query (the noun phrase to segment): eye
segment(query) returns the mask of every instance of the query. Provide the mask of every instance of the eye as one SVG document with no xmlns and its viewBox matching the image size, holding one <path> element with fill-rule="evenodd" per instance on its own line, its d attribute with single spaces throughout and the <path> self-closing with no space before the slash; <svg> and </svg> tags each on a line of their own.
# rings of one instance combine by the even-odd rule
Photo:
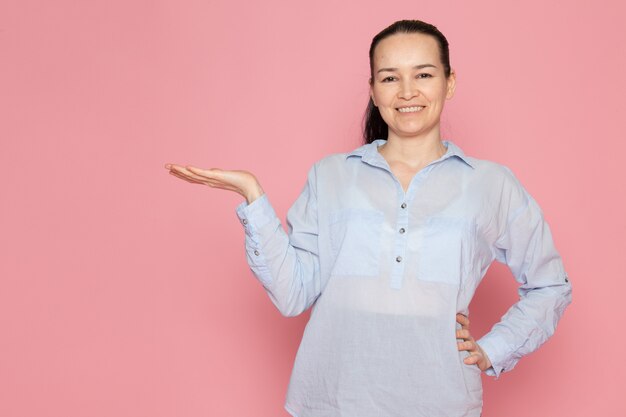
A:
<svg viewBox="0 0 626 417">
<path fill-rule="evenodd" d="M 416 77 L 421 78 L 431 78 L 432 76 L 431 74 L 427 73 L 421 73 Z"/>
<path fill-rule="evenodd" d="M 395 78 L 396 77 L 390 76 L 388 76 L 381 80 L 381 82 L 390 82 L 387 80 L 391 80 Z"/>
</svg>

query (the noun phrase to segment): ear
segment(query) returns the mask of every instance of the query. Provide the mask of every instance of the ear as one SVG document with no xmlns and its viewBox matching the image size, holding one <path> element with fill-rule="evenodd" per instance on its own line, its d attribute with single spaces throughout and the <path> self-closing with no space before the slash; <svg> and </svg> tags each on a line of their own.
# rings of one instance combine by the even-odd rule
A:
<svg viewBox="0 0 626 417">
<path fill-rule="evenodd" d="M 371 99 L 375 107 L 377 107 L 374 96 L 372 85 L 372 80 L 370 77 L 369 81 L 368 86 L 369 84 L 369 91 Z"/>
<path fill-rule="evenodd" d="M 448 77 L 447 82 L 447 86 L 446 99 L 450 99 L 453 97 L 456 85 L 456 74 L 454 70 L 451 70 L 450 76 Z"/>
</svg>

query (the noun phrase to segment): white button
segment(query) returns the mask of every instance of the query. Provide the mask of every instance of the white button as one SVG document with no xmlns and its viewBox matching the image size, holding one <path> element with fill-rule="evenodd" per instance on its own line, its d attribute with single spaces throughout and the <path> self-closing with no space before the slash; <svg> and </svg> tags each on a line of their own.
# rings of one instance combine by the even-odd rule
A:
<svg viewBox="0 0 626 417">
<path fill-rule="evenodd" d="M 401 256 L 397 256 L 396 259 L 397 262 L 401 262 L 402 261 L 402 257 Z"/>
<path fill-rule="evenodd" d="M 254 250 L 254 253 L 257 257 L 259 255 L 259 251 L 258 250 Z"/>
<path fill-rule="evenodd" d="M 244 218 L 242 221 L 242 222 L 244 225 L 248 223 L 247 219 Z"/>
<path fill-rule="evenodd" d="M 402 203 L 401 208 L 404 209 L 408 206 L 407 205 L 406 203 Z"/>
</svg>

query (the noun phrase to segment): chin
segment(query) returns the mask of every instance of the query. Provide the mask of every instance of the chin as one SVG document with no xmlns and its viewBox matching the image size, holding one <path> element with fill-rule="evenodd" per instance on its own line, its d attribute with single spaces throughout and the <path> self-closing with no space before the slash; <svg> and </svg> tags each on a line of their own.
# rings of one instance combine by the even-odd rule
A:
<svg viewBox="0 0 626 417">
<path fill-rule="evenodd" d="M 422 137 L 427 135 L 431 132 L 432 128 L 431 130 L 427 129 L 419 129 L 414 130 L 410 130 L 402 131 L 397 130 L 394 132 L 396 136 L 403 138 L 411 138 Z"/>
</svg>

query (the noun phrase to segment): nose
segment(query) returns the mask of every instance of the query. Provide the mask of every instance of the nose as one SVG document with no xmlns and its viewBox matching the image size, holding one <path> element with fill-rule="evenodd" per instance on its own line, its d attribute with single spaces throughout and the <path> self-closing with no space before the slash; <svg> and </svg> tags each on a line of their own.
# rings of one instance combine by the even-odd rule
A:
<svg viewBox="0 0 626 417">
<path fill-rule="evenodd" d="M 412 82 L 414 80 L 409 79 L 405 79 L 401 84 L 401 88 L 399 92 L 399 96 L 404 99 L 409 100 L 414 97 L 418 95 L 419 95 L 419 90 L 416 85 Z"/>
</svg>

